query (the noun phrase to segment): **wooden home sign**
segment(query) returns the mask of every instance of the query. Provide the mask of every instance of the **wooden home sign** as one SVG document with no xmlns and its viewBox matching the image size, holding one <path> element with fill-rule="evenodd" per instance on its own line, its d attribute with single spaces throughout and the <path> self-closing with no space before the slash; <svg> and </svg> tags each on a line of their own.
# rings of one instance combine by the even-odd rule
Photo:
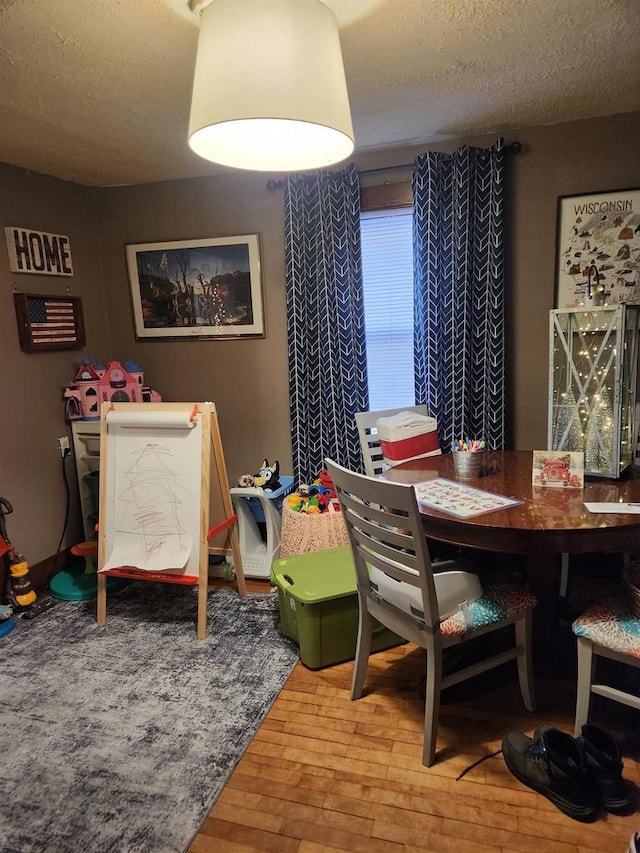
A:
<svg viewBox="0 0 640 853">
<path fill-rule="evenodd" d="M 41 232 L 14 226 L 5 227 L 5 233 L 9 258 L 10 270 L 15 272 L 62 276 L 73 276 L 73 270 L 69 237 L 45 232 Z"/>
</svg>

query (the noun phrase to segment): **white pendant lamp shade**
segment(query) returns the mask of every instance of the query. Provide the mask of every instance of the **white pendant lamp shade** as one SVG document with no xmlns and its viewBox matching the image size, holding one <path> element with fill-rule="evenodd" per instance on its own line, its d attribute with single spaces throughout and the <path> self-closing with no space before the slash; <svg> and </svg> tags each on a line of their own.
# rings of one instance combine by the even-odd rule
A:
<svg viewBox="0 0 640 853">
<path fill-rule="evenodd" d="M 241 169 L 276 172 L 298 171 L 329 166 L 347 158 L 354 149 L 354 137 L 338 32 L 334 13 L 319 0 L 213 0 L 202 12 L 189 127 L 189 145 L 195 153 L 210 161 Z"/>
</svg>

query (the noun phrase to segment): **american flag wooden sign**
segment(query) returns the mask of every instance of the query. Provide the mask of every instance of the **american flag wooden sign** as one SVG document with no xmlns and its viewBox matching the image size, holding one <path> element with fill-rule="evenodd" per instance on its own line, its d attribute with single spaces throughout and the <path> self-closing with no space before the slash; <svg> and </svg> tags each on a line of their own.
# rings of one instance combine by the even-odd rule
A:
<svg viewBox="0 0 640 853">
<path fill-rule="evenodd" d="M 86 341 L 81 299 L 77 297 L 67 296 L 54 296 L 14 293 L 14 298 L 21 350 L 28 352 L 34 352 L 56 350 L 75 349 L 83 347 Z"/>
</svg>

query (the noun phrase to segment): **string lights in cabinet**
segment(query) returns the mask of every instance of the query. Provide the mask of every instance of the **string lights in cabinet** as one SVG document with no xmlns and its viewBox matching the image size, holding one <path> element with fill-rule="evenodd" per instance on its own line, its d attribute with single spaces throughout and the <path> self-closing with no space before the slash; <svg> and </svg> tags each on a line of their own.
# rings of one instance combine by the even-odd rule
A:
<svg viewBox="0 0 640 853">
<path fill-rule="evenodd" d="M 618 478 L 633 461 L 635 426 L 634 419 L 635 408 L 640 308 L 619 304 L 613 307 L 596 307 L 588 309 L 555 309 L 550 312 L 550 351 L 548 449 L 585 453 L 585 475 Z"/>
</svg>

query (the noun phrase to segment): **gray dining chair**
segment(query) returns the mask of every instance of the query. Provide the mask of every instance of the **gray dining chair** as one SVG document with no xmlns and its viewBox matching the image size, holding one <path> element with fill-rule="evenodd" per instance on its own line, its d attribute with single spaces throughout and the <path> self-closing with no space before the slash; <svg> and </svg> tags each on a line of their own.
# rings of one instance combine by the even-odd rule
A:
<svg viewBox="0 0 640 853">
<path fill-rule="evenodd" d="M 576 636 L 578 665 L 575 725 L 575 736 L 579 735 L 583 726 L 588 723 L 592 696 L 598 695 L 640 711 L 640 697 L 637 689 L 638 677 L 640 673 L 636 672 L 636 682 L 633 687 L 623 688 L 620 683 L 615 683 L 611 673 L 601 672 L 598 678 L 598 660 L 605 658 L 624 664 L 636 671 L 640 670 L 640 560 L 636 560 L 625 568 L 624 576 L 628 591 L 590 605 L 573 623 L 571 628 Z M 625 673 L 630 676 L 629 669 Z"/>
<path fill-rule="evenodd" d="M 326 465 L 334 484 L 343 514 L 356 569 L 359 616 L 356 654 L 351 687 L 351 699 L 362 697 L 376 620 L 407 640 L 425 649 L 427 661 L 424 730 L 422 762 L 430 767 L 435 761 L 441 691 L 513 659 L 517 661 L 518 678 L 525 707 L 532 712 L 534 705 L 531 652 L 532 610 L 536 603 L 535 596 L 521 589 L 504 585 L 484 588 L 480 599 L 473 603 L 462 601 L 458 610 L 447 618 L 441 616 L 434 572 L 413 486 L 386 481 L 351 472 L 327 458 Z M 514 625 L 514 637 L 510 647 L 447 675 L 443 675 L 443 651 L 509 625 Z"/>
</svg>

